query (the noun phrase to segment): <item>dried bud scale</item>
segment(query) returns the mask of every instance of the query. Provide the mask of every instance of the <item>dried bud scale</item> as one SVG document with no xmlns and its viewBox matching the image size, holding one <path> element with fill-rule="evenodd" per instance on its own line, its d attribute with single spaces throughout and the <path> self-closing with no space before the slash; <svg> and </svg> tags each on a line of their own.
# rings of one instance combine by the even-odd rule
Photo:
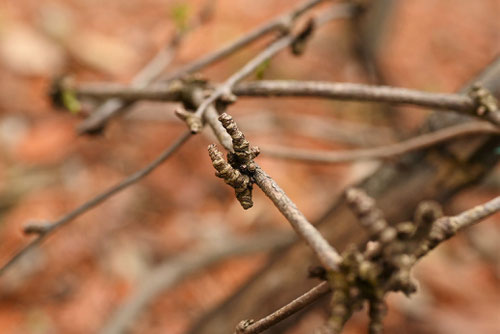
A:
<svg viewBox="0 0 500 334">
<path fill-rule="evenodd" d="M 239 170 L 232 167 L 229 163 L 225 161 L 221 153 L 213 143 L 208 148 L 209 155 L 216 170 L 216 176 L 222 178 L 229 185 L 235 189 L 236 196 L 243 208 L 247 209 L 253 206 L 252 198 L 251 194 L 252 188 L 249 176 L 242 174 Z"/>
<path fill-rule="evenodd" d="M 245 210 L 253 206 L 252 195 L 252 173 L 256 170 L 256 166 L 253 160 L 260 152 L 259 147 L 251 147 L 244 135 L 238 128 L 232 117 L 225 113 L 220 115 L 219 120 L 228 133 L 231 137 L 233 144 L 234 153 L 230 152 L 227 156 L 227 163 L 222 154 L 217 149 L 215 145 L 210 145 L 208 149 L 211 160 L 213 165 L 216 170 L 216 176 L 220 177 L 229 185 L 235 189 L 237 199 Z"/>
</svg>

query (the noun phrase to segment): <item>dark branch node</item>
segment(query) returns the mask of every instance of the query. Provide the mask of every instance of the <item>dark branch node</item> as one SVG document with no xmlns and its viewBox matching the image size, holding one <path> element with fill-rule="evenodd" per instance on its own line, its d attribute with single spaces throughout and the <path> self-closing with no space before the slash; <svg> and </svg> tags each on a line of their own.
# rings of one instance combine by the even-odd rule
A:
<svg viewBox="0 0 500 334">
<path fill-rule="evenodd" d="M 291 47 L 291 50 L 294 55 L 299 56 L 303 54 L 305 50 L 308 41 L 312 35 L 315 30 L 316 25 L 314 19 L 310 19 L 307 23 L 306 25 L 296 36 L 290 47 Z"/>
</svg>

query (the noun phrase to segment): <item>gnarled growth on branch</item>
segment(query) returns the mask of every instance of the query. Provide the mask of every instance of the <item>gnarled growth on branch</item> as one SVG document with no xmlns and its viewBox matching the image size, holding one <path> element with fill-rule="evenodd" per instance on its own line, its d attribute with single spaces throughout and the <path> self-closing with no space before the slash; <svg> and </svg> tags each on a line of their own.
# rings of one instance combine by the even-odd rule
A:
<svg viewBox="0 0 500 334">
<path fill-rule="evenodd" d="M 256 166 L 253 160 L 260 152 L 259 147 L 251 147 L 244 135 L 238 128 L 232 117 L 225 113 L 220 115 L 219 120 L 230 136 L 232 140 L 234 152 L 228 152 L 227 157 L 228 161 L 226 162 L 215 144 L 209 145 L 208 150 L 213 165 L 216 170 L 216 176 L 222 178 L 229 185 L 235 189 L 236 197 L 244 209 L 248 209 L 253 206 L 252 195 L 252 187 L 253 181 L 252 176 L 255 171 Z"/>
</svg>

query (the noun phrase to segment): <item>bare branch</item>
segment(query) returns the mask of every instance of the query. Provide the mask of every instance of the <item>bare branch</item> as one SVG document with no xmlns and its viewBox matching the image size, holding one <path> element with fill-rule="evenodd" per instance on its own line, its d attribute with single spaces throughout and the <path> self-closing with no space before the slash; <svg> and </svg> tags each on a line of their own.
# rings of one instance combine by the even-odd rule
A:
<svg viewBox="0 0 500 334">
<path fill-rule="evenodd" d="M 455 235 L 458 231 L 475 224 L 488 217 L 500 211 L 500 196 L 498 196 L 493 199 L 483 204 L 465 211 L 455 216 L 447 217 L 441 217 L 434 222 L 427 238 L 416 252 L 416 258 L 421 258 L 441 243 Z"/>
<path fill-rule="evenodd" d="M 232 89 L 235 85 L 253 72 L 261 64 L 272 57 L 280 51 L 292 45 L 300 34 L 296 35 L 286 35 L 279 38 L 260 53 L 252 59 L 239 70 L 231 76 L 214 91 L 210 96 L 206 98 L 196 110 L 195 115 L 199 120 L 199 124 L 195 124 L 189 128 L 194 133 L 201 131 L 201 120 L 206 109 L 223 96 L 232 94 Z M 344 7 L 338 8 L 334 6 L 317 18 L 313 20 L 315 26 L 318 27 L 334 19 L 348 17 L 351 13 L 346 12 Z"/>
<path fill-rule="evenodd" d="M 224 161 L 222 154 L 215 149 L 215 145 L 209 145 L 209 151 L 210 157 L 217 171 L 216 176 L 224 178 L 225 182 L 235 188 L 237 198 L 245 209 L 250 208 L 253 204 L 251 200 L 251 194 L 252 184 L 254 181 L 272 201 L 278 209 L 290 223 L 299 236 L 304 239 L 309 246 L 315 253 L 324 267 L 328 270 L 337 270 L 341 260 L 340 256 L 334 248 L 326 241 L 320 233 L 305 217 L 272 178 L 263 171 L 253 160 L 258 155 L 260 151 L 258 147 L 251 147 L 244 135 L 238 128 L 236 124 L 230 115 L 224 113 L 219 116 L 219 120 L 231 137 L 233 142 L 234 153 L 230 152 L 228 155 L 228 162 Z M 244 200 L 238 196 L 238 192 L 244 192 L 245 196 Z"/>
<path fill-rule="evenodd" d="M 323 282 L 306 293 L 275 312 L 257 321 L 251 320 L 244 320 L 239 323 L 234 334 L 254 334 L 259 333 L 282 321 L 315 301 L 321 297 L 331 292 L 330 282 Z M 450 228 L 449 224 L 453 224 L 453 229 L 457 230 L 478 222 L 480 220 L 500 211 L 500 196 L 490 201 L 464 212 L 456 216 L 442 218 L 436 222 L 442 232 Z M 382 325 L 383 317 L 386 312 L 386 307 L 383 301 L 383 296 L 387 291 L 400 289 L 400 287 L 392 286 L 389 282 L 382 281 L 377 283 L 379 292 L 374 295 L 370 301 L 370 332 L 377 333 L 382 331 Z M 408 285 L 412 285 L 409 277 L 401 277 L 401 273 L 406 274 L 415 263 L 410 257 L 397 255 L 393 250 L 385 255 L 391 255 L 397 260 L 396 265 L 400 268 L 398 274 L 392 278 L 404 281 L 408 280 Z M 363 202 L 368 201 L 368 204 L 359 202 L 362 207 L 357 207 L 356 210 L 360 209 L 369 211 L 378 210 L 375 206 L 373 200 L 361 191 L 350 189 L 356 194 L 349 197 L 361 197 Z M 376 223 L 380 218 L 378 213 L 373 216 L 368 217 L 363 213 L 361 219 L 366 220 L 370 228 L 374 227 L 373 223 Z M 370 276 L 374 268 L 368 267 L 368 262 L 364 262 L 365 270 L 355 273 L 363 279 L 367 279 L 362 274 Z M 386 224 L 385 228 L 377 229 L 377 234 L 381 234 L 377 239 L 384 238 L 384 229 L 394 229 Z M 398 230 L 399 236 L 403 240 L 399 241 L 393 238 L 391 242 L 404 242 L 405 234 Z M 328 328 L 336 334 L 343 325 L 339 327 Z M 339 280 L 340 276 L 347 274 L 335 273 L 336 277 L 333 281 Z M 347 253 L 344 261 L 353 261 Z M 333 318 L 329 320 L 329 325 L 332 325 Z M 439 240 L 442 241 L 446 239 L 444 237 Z M 445 222 L 439 223 L 444 218 Z M 381 298 L 373 298 L 377 296 Z"/>
<path fill-rule="evenodd" d="M 327 282 L 322 282 L 301 296 L 281 308 L 275 312 L 255 322 L 251 320 L 244 320 L 236 328 L 235 334 L 255 334 L 260 333 L 287 318 L 301 310 L 320 298 L 328 294 L 331 290 Z"/>
<path fill-rule="evenodd" d="M 475 88 L 468 95 L 447 93 L 434 93 L 396 87 L 371 85 L 351 83 L 336 83 L 316 81 L 299 81 L 277 80 L 244 82 L 236 85 L 228 79 L 225 84 L 219 85 L 215 93 L 220 90 L 219 95 L 210 99 L 211 103 L 229 90 L 237 96 L 244 97 L 301 97 L 324 98 L 365 102 L 381 102 L 410 105 L 441 110 L 457 112 L 485 119 L 496 125 L 500 125 L 500 113 L 493 97 L 483 89 Z M 159 85 L 145 88 L 139 88 L 116 85 L 98 84 L 86 84 L 74 86 L 75 93 L 83 97 L 106 98 L 118 97 L 127 101 L 133 101 L 141 99 L 167 101 L 176 101 L 176 86 Z M 236 81 L 242 80 L 238 77 Z"/>
<path fill-rule="evenodd" d="M 196 71 L 212 63 L 230 55 L 248 44 L 269 33 L 277 30 L 286 31 L 290 29 L 295 20 L 310 9 L 325 0 L 309 0 L 286 15 L 278 17 L 269 23 L 265 24 L 245 35 L 236 41 L 225 46 L 211 54 L 210 54 L 196 62 L 182 68 L 163 79 L 165 80 L 171 80 Z M 78 127 L 79 133 L 88 133 L 100 131 L 109 119 L 119 114 L 126 105 L 118 100 L 110 101 L 97 110 Z M 352 11 L 352 6 L 346 5 L 338 5 L 338 13 L 343 12 L 343 16 L 348 16 Z M 147 79 L 151 79 L 148 81 L 141 81 L 136 83 L 131 86 L 142 87 L 147 86 L 150 82 L 157 77 L 159 73 L 155 73 L 154 78 L 150 75 Z M 179 44 L 180 38 L 174 36 L 175 46 Z M 139 73 L 139 79 L 143 80 L 144 76 Z M 160 67 L 155 64 L 152 68 L 158 69 Z M 155 61 L 155 63 L 159 63 L 161 61 Z"/>
<path fill-rule="evenodd" d="M 29 251 L 37 246 L 48 236 L 54 232 L 59 228 L 67 224 L 79 216 L 98 205 L 110 197 L 140 180 L 146 176 L 167 159 L 183 145 L 191 136 L 191 132 L 185 132 L 168 148 L 153 161 L 145 167 L 95 197 L 68 213 L 51 224 L 38 225 L 30 224 L 25 229 L 25 233 L 36 233 L 38 237 L 19 250 L 9 261 L 0 268 L 0 276 L 10 267 Z"/>
<path fill-rule="evenodd" d="M 100 331 L 101 334 L 114 334 L 123 333 L 134 321 L 149 305 L 153 301 L 163 292 L 171 288 L 188 276 L 203 269 L 232 257 L 255 253 L 283 247 L 291 243 L 295 238 L 292 233 L 283 233 L 282 231 L 275 233 L 267 231 L 267 232 L 248 237 L 235 239 L 225 239 L 224 242 L 211 242 L 209 246 L 194 250 L 177 256 L 173 259 L 164 261 L 152 270 L 139 285 L 135 292 L 128 297 L 121 306 L 119 306 Z"/>
<path fill-rule="evenodd" d="M 277 183 L 258 166 L 254 174 L 255 182 L 272 201 L 278 209 L 286 218 L 295 230 L 304 240 L 315 253 L 324 267 L 329 270 L 337 270 L 340 262 L 341 258 L 337 251 L 328 243 L 320 233 L 307 219 L 280 187 L 276 184 Z"/>
<path fill-rule="evenodd" d="M 241 83 L 232 91 L 239 96 L 280 97 L 294 96 L 292 97 L 320 97 L 343 100 L 397 103 L 402 104 L 408 104 L 430 108 L 443 109 L 447 109 L 464 112 L 470 112 L 474 110 L 475 106 L 473 99 L 468 96 L 459 94 L 434 93 L 415 90 L 411 89 L 352 83 L 338 83 L 315 81 L 270 80 L 266 81 L 257 81 Z"/>
<path fill-rule="evenodd" d="M 408 104 L 430 108 L 455 111 L 486 119 L 496 125 L 500 125 L 500 112 L 495 98 L 482 87 L 475 85 L 468 95 L 424 92 L 410 89 L 349 83 L 306 82 L 300 81 L 256 81 L 258 82 L 243 83 L 234 89 L 234 94 L 242 96 L 289 96 L 312 97 L 321 97 L 345 100 L 384 102 L 403 104 Z"/>
<path fill-rule="evenodd" d="M 142 88 L 147 86 L 158 78 L 163 71 L 171 62 L 175 56 L 182 41 L 185 35 L 208 20 L 212 11 L 213 1 L 207 0 L 199 15 L 189 24 L 187 29 L 178 29 L 165 48 L 161 49 L 145 67 L 140 70 L 130 83 L 130 87 Z M 119 113 L 129 105 L 119 99 L 114 99 L 106 102 L 93 112 L 88 118 L 78 125 L 77 130 L 80 134 L 98 132 L 103 128 L 108 120 Z"/>
<path fill-rule="evenodd" d="M 279 31 L 286 31 L 290 29 L 294 21 L 310 9 L 324 1 L 325 0 L 310 0 L 303 3 L 285 15 L 281 15 L 247 33 L 236 40 L 231 42 L 217 50 L 205 56 L 194 62 L 182 67 L 176 71 L 165 76 L 162 80 L 168 81 L 179 78 L 187 74 L 193 73 L 230 55 L 260 38 L 272 32 Z"/>
<path fill-rule="evenodd" d="M 343 163 L 361 160 L 378 159 L 385 159 L 433 146 L 460 137 L 469 136 L 475 134 L 500 134 L 500 129 L 492 124 L 484 122 L 471 122 L 453 126 L 412 138 L 402 142 L 373 148 L 344 151 L 316 151 L 283 147 L 265 147 L 261 149 L 262 154 L 275 158 L 287 159 L 301 161 L 320 163 Z"/>
</svg>

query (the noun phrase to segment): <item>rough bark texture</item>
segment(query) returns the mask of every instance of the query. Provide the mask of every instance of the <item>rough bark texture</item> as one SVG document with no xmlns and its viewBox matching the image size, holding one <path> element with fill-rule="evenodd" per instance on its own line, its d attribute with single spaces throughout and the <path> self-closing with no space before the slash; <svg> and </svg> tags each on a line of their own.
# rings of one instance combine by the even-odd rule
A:
<svg viewBox="0 0 500 334">
<path fill-rule="evenodd" d="M 377 204 L 385 212 L 387 220 L 393 223 L 409 219 L 420 201 L 432 199 L 443 203 L 463 188 L 475 183 L 488 173 L 498 161 L 500 156 L 493 151 L 500 143 L 499 136 L 485 136 L 474 140 L 461 140 L 422 152 L 405 155 L 395 162 L 384 163 L 374 174 L 363 182 L 360 187 L 377 200 Z M 318 282 L 307 278 L 307 267 L 316 262 L 312 253 L 304 243 L 299 242 L 274 257 L 264 269 L 245 284 L 237 294 L 202 319 L 193 327 L 192 332 L 201 334 L 230 333 L 242 319 L 258 319 L 274 311 L 308 290 Z M 320 230 L 336 249 L 342 250 L 350 243 L 362 241 L 366 237 L 347 204 L 341 200 L 332 207 L 320 224 Z M 500 57 L 473 81 L 480 81 L 498 98 L 500 94 Z M 439 113 L 435 113 L 421 132 L 437 129 L 469 120 L 462 116 Z M 270 329 L 269 333 L 277 333 L 301 315 L 297 315 Z"/>
</svg>

